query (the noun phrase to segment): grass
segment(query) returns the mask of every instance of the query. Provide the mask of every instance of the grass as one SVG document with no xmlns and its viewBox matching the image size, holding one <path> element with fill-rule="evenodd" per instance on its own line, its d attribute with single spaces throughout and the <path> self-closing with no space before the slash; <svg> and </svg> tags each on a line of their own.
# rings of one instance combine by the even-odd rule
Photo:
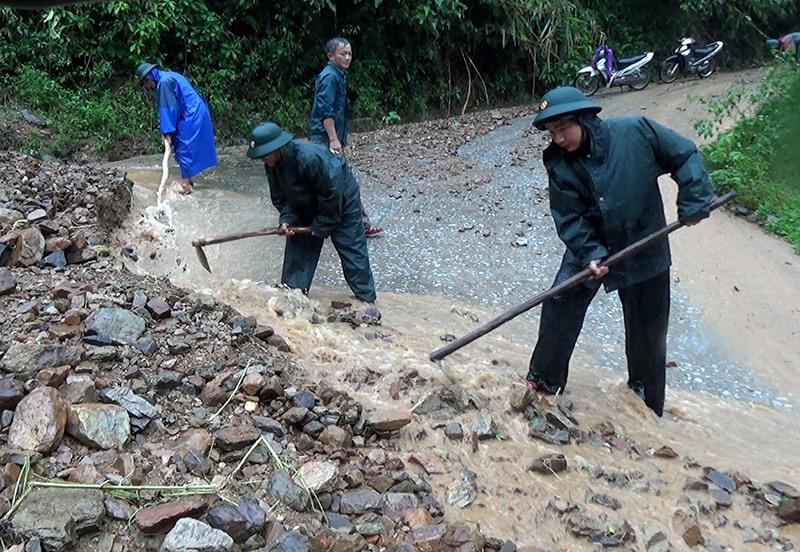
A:
<svg viewBox="0 0 800 552">
<path fill-rule="evenodd" d="M 701 136 L 716 138 L 714 142 L 701 148 L 714 188 L 721 193 L 734 190 L 740 193 L 736 201 L 754 212 L 757 220 L 764 228 L 786 238 L 800 254 L 800 151 L 800 64 L 788 57 L 779 57 L 757 88 L 749 92 L 740 87 L 731 90 L 720 98 L 704 102 L 709 116 L 695 123 L 695 128 Z M 731 119 L 735 122 L 727 131 L 720 130 L 723 122 Z"/>
</svg>

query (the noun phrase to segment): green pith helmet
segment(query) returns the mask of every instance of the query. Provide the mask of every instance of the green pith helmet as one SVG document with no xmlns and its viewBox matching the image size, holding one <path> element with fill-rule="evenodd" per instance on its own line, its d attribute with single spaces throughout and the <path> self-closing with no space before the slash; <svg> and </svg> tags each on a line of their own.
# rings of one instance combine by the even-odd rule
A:
<svg viewBox="0 0 800 552">
<path fill-rule="evenodd" d="M 590 111 L 596 114 L 600 112 L 602 108 L 587 100 L 586 96 L 576 88 L 568 86 L 564 86 L 555 88 L 544 95 L 539 106 L 539 111 L 536 116 L 533 124 L 540 130 L 545 130 L 544 123 L 557 120 L 565 115 L 582 111 Z"/>
<path fill-rule="evenodd" d="M 157 67 L 157 64 L 147 63 L 141 63 L 137 68 L 135 73 L 139 80 L 140 85 L 144 81 L 145 77 L 149 74 L 151 70 Z"/>
<path fill-rule="evenodd" d="M 251 132 L 249 138 L 249 148 L 247 152 L 247 156 L 252 159 L 258 159 L 266 156 L 285 145 L 294 138 L 291 134 L 282 130 L 279 126 L 271 122 L 267 122 L 256 126 Z"/>
</svg>

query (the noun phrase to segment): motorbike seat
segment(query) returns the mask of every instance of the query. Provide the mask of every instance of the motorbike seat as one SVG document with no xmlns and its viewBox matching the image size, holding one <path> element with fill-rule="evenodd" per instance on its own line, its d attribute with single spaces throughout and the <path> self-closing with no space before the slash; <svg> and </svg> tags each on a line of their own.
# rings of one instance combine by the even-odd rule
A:
<svg viewBox="0 0 800 552">
<path fill-rule="evenodd" d="M 694 51 L 695 57 L 701 57 L 707 55 L 713 51 L 716 47 L 716 44 L 712 44 L 702 48 L 696 48 Z"/>
<path fill-rule="evenodd" d="M 647 54 L 642 54 L 631 57 L 620 59 L 617 61 L 619 69 L 626 67 L 639 61 L 645 58 Z"/>
</svg>

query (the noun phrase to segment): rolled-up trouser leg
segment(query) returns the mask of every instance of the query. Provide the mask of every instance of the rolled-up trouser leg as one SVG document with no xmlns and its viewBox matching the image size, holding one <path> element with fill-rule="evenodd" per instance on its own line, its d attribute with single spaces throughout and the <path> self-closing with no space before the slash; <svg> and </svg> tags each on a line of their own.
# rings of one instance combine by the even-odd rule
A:
<svg viewBox="0 0 800 552">
<path fill-rule="evenodd" d="M 375 286 L 367 249 L 365 230 L 361 220 L 361 212 L 360 200 L 353 200 L 352 206 L 349 201 L 344 207 L 342 217 L 331 235 L 331 240 L 339 255 L 344 276 L 348 285 L 358 299 L 367 302 L 374 301 L 376 297 Z"/>
<path fill-rule="evenodd" d="M 639 383 L 644 387 L 645 404 L 659 416 L 663 415 L 665 390 L 666 344 L 670 305 L 670 293 L 669 270 L 638 284 L 618 290 L 625 320 L 626 340 L 626 352 L 630 387 Z"/>
<path fill-rule="evenodd" d="M 564 388 L 567 382 L 569 362 L 582 327 L 586 311 L 599 287 L 595 285 L 581 284 L 543 303 L 539 326 L 538 339 L 529 364 L 529 374 L 538 376 L 549 385 Z M 563 279 L 560 272 L 553 285 L 557 285 Z"/>
<path fill-rule="evenodd" d="M 281 283 L 293 289 L 299 289 L 307 294 L 311 285 L 324 241 L 323 238 L 305 234 L 297 234 L 286 238 L 285 252 L 281 279 Z"/>
</svg>

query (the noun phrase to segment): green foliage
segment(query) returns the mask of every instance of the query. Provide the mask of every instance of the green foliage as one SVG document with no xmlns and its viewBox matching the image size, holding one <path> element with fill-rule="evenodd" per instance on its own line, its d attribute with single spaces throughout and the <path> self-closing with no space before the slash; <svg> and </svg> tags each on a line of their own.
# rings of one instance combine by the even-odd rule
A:
<svg viewBox="0 0 800 552">
<path fill-rule="evenodd" d="M 711 118 L 696 122 L 695 127 L 701 135 L 708 137 L 716 136 L 717 141 L 702 148 L 715 187 L 721 192 L 735 190 L 740 193 L 737 201 L 754 211 L 759 220 L 769 229 L 788 238 L 800 250 L 800 157 L 797 149 L 800 142 L 800 65 L 785 56 L 770 69 L 764 79 L 753 92 L 738 87 L 721 98 L 705 103 Z M 722 125 L 734 121 L 729 130 L 721 131 Z"/>
<path fill-rule="evenodd" d="M 106 151 L 112 143 L 126 142 L 137 153 L 145 151 L 156 126 L 155 112 L 142 97 L 138 88 L 124 87 L 116 91 L 103 91 L 89 92 L 83 89 L 69 90 L 52 79 L 44 71 L 27 66 L 14 75 L 0 76 L 0 86 L 13 88 L 18 98 L 24 98 L 26 106 L 39 113 L 46 114 L 45 119 L 57 138 L 50 144 L 44 144 L 41 135 L 33 133 L 24 146 L 25 152 L 37 156 L 55 151 L 62 146 L 88 140 L 96 151 Z"/>
<path fill-rule="evenodd" d="M 397 124 L 401 122 L 401 118 L 395 111 L 391 111 L 385 115 L 381 120 L 382 123 L 389 125 L 393 124 Z"/>
<path fill-rule="evenodd" d="M 598 43 L 608 43 L 620 57 L 648 49 L 667 54 L 682 35 L 697 34 L 697 40 L 726 39 L 726 57 L 741 59 L 763 51 L 763 39 L 800 26 L 800 11 L 793 0 L 713 0 L 656 2 L 581 0 L 287 0 L 281 3 L 252 0 L 121 0 L 36 11 L 19 11 L 0 6 L 0 78 L 4 86 L 0 99 L 36 109 L 39 115 L 52 121 L 61 143 L 90 138 L 99 150 L 156 151 L 160 149 L 153 106 L 134 84 L 133 69 L 143 60 L 185 74 L 209 102 L 218 142 L 228 143 L 246 135 L 254 123 L 272 119 L 300 136 L 306 133 L 315 77 L 326 62 L 323 44 L 334 35 L 345 36 L 353 44 L 354 58 L 347 80 L 360 97 L 352 108 L 352 116 L 380 118 L 393 111 L 405 121 L 433 111 L 450 113 L 512 100 L 525 101 L 555 85 L 571 82 L 580 66 L 587 64 Z"/>
</svg>

